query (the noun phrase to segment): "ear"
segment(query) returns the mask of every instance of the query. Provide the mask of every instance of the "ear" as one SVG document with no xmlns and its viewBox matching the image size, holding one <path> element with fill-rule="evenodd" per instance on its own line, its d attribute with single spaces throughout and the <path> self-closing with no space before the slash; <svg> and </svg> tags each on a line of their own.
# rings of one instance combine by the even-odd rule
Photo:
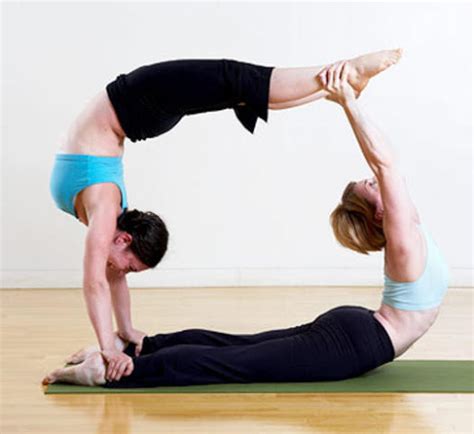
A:
<svg viewBox="0 0 474 434">
<path fill-rule="evenodd" d="M 127 246 L 128 247 L 131 243 L 133 239 L 133 238 L 129 233 L 122 231 L 120 231 L 117 235 L 115 239 L 115 240 L 118 244 L 122 244 Z"/>
<path fill-rule="evenodd" d="M 380 221 L 380 223 L 383 219 L 384 211 L 383 207 L 381 207 L 377 206 L 375 214 L 375 220 Z"/>
</svg>

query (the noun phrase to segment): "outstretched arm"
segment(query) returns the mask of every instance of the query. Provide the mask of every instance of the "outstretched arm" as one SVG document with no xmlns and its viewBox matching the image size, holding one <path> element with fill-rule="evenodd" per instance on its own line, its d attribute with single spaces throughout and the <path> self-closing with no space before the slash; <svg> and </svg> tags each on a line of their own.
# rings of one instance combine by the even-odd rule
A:
<svg viewBox="0 0 474 434">
<path fill-rule="evenodd" d="M 353 130 L 361 150 L 370 168 L 379 182 L 384 210 L 384 230 L 388 245 L 399 253 L 405 252 L 410 249 L 413 244 L 414 225 L 412 223 L 413 207 L 403 178 L 396 163 L 391 149 L 385 136 L 369 119 L 357 103 L 354 91 L 347 81 L 347 69 L 344 62 L 324 70 L 319 76 L 321 81 L 330 94 L 329 98 L 342 106 Z"/>
<path fill-rule="evenodd" d="M 393 154 L 384 135 L 368 118 L 359 105 L 356 100 L 356 93 L 347 80 L 349 69 L 348 63 L 342 62 L 331 66 L 320 73 L 318 77 L 324 85 L 329 94 L 327 98 L 339 104 L 343 108 L 359 144 L 361 150 L 371 170 L 377 178 L 382 175 L 383 169 L 393 170 L 395 165 Z"/>
<path fill-rule="evenodd" d="M 396 169 L 395 159 L 392 151 L 385 136 L 366 115 L 355 100 L 349 99 L 343 106 L 345 113 L 359 144 L 361 150 L 371 170 L 379 180 L 389 172 L 394 172 Z"/>
</svg>

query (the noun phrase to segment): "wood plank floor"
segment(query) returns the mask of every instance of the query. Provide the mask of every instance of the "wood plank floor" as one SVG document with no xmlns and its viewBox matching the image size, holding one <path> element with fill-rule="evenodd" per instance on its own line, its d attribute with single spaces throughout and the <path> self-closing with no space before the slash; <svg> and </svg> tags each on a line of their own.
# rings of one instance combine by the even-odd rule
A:
<svg viewBox="0 0 474 434">
<path fill-rule="evenodd" d="M 453 394 L 342 394 L 163 395 L 44 395 L 40 383 L 44 374 L 61 364 L 65 356 L 83 346 L 94 342 L 94 335 L 88 321 L 81 291 L 55 289 L 15 290 L 0 290 L 1 312 L 1 433 L 250 433 L 473 433 L 473 395 Z M 346 304 L 361 305 L 376 309 L 381 291 L 375 288 L 276 287 L 261 288 L 133 289 L 132 298 L 135 326 L 150 333 L 169 332 L 187 328 L 206 328 L 235 333 L 251 333 L 275 328 L 288 327 L 309 321 L 329 308 Z M 473 288 L 454 288 L 449 291 L 439 318 L 433 328 L 402 357 L 409 359 L 473 359 Z"/>
</svg>

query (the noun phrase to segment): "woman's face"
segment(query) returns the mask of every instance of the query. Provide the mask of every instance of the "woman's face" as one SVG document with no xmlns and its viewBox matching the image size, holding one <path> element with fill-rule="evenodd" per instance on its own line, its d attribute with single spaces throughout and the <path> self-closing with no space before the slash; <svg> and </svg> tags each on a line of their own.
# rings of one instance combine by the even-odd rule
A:
<svg viewBox="0 0 474 434">
<path fill-rule="evenodd" d="M 127 233 L 123 232 L 119 232 L 115 237 L 110 248 L 107 264 L 107 271 L 114 273 L 114 274 L 125 275 L 130 272 L 139 272 L 148 269 L 149 267 L 142 263 L 129 247 L 132 240 L 131 236 Z"/>
<path fill-rule="evenodd" d="M 377 180 L 375 177 L 373 177 L 356 182 L 354 189 L 355 194 L 362 198 L 366 200 L 376 208 L 376 218 L 382 219 L 383 213 L 383 206 L 382 199 Z"/>
</svg>

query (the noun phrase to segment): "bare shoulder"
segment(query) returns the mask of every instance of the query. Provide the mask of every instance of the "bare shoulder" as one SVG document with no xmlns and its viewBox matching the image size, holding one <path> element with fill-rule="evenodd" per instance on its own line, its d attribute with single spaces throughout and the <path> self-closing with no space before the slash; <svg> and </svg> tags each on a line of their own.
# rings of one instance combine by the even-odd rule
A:
<svg viewBox="0 0 474 434">
<path fill-rule="evenodd" d="M 396 167 L 390 167 L 380 171 L 378 178 L 384 211 L 383 223 L 385 235 L 388 243 L 394 249 L 400 248 L 405 249 L 413 244 L 413 238 L 417 231 L 417 225 L 419 222 L 417 210 L 409 194 L 405 179 Z"/>
<path fill-rule="evenodd" d="M 403 243 L 387 243 L 385 250 L 385 273 L 393 280 L 400 282 L 414 282 L 420 278 L 424 270 L 426 261 L 427 253 L 426 247 L 423 235 L 418 227 L 414 226 L 411 238 Z"/>
<path fill-rule="evenodd" d="M 426 255 L 424 237 L 420 230 L 418 212 L 409 194 L 406 182 L 401 173 L 396 168 L 392 167 L 381 172 L 379 181 L 384 209 L 383 223 L 385 236 L 387 241 L 385 251 L 386 273 L 393 279 L 399 281 L 415 281 L 423 271 Z"/>
</svg>

